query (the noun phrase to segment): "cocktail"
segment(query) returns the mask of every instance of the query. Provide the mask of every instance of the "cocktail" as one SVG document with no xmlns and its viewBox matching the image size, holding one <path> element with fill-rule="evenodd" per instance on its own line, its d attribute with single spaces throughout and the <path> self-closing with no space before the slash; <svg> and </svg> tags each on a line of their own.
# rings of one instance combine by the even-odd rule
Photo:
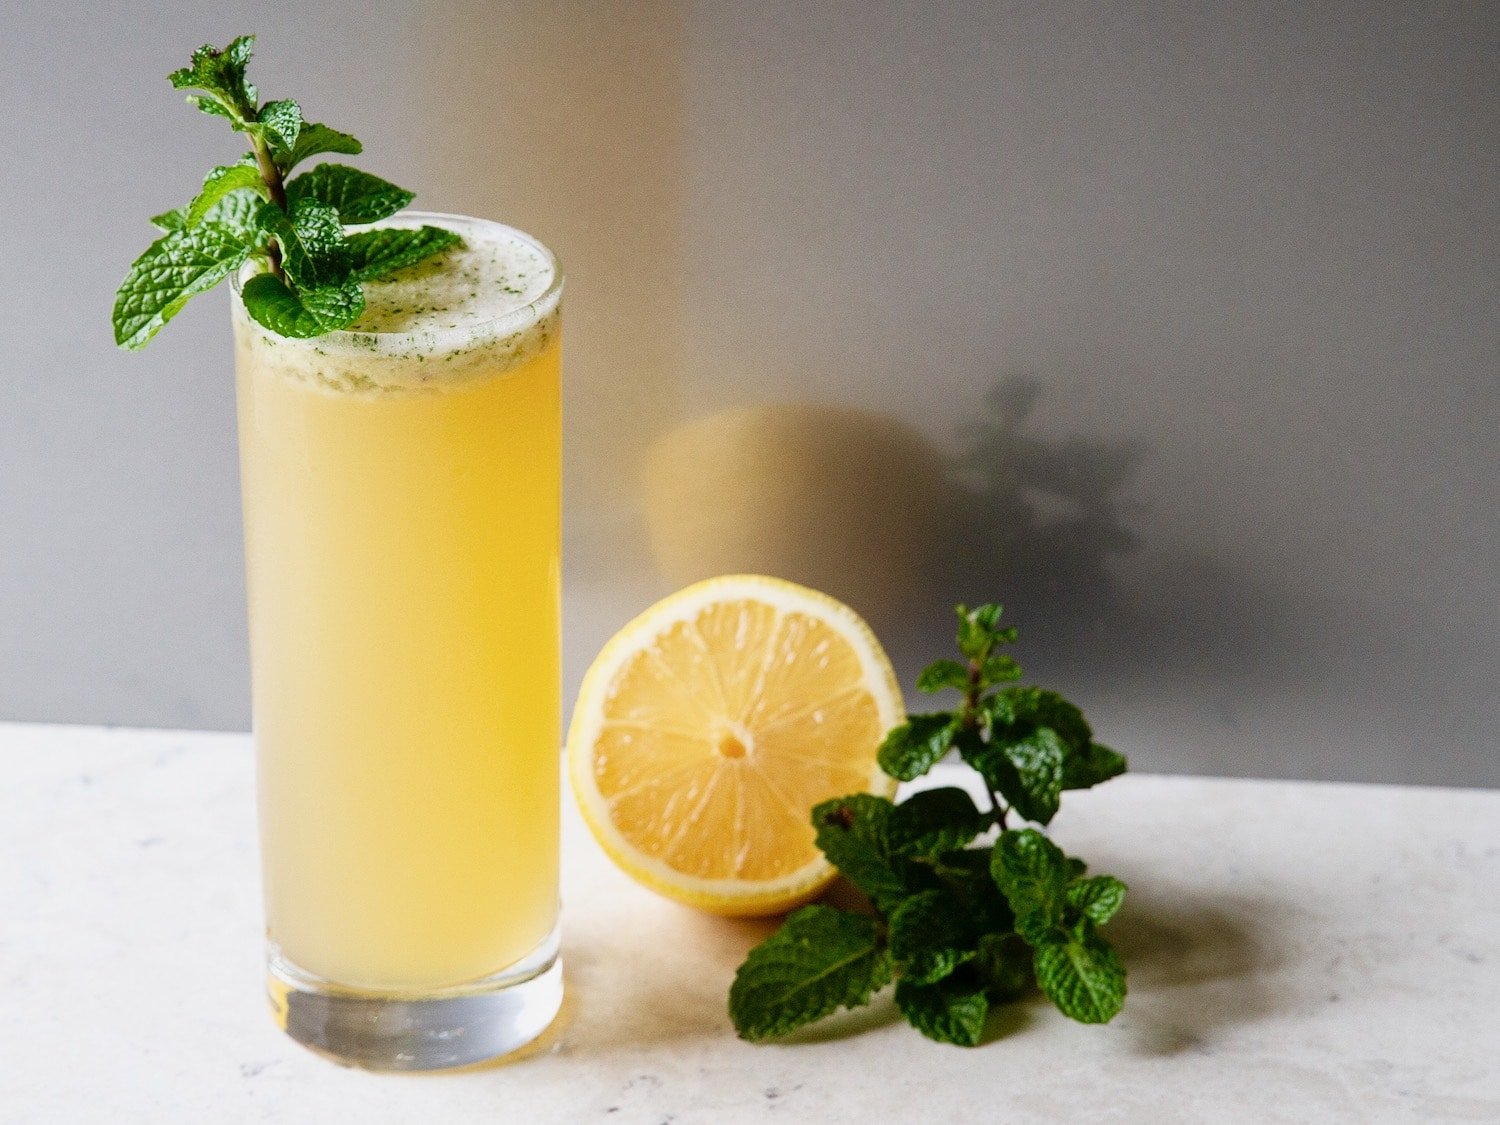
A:
<svg viewBox="0 0 1500 1125">
<path fill-rule="evenodd" d="M 561 986 L 556 957 L 559 780 L 560 272 L 553 256 L 531 238 L 498 224 L 451 216 L 405 215 L 387 225 L 452 229 L 464 243 L 365 287 L 365 312 L 352 330 L 296 341 L 270 333 L 234 304 L 255 729 L 272 997 L 285 1030 L 310 1045 L 378 1067 L 447 1065 L 503 1051 L 539 1033 L 557 1010 Z"/>
<path fill-rule="evenodd" d="M 170 80 L 202 111 L 227 120 L 252 148 L 239 161 L 212 169 L 191 202 L 152 219 L 162 234 L 137 260 L 117 293 L 113 328 L 121 347 L 140 349 L 196 294 L 231 278 L 270 994 L 281 1027 L 304 1044 L 346 1062 L 384 1070 L 460 1066 L 506 1053 L 535 1038 L 558 1012 L 562 989 L 558 950 L 560 678 L 560 266 L 541 243 L 498 222 L 404 211 L 413 194 L 362 170 L 320 158 L 362 151 L 354 137 L 304 118 L 297 102 L 261 99 L 245 73 L 253 39 L 241 36 L 224 48 L 203 47 Z"/>
</svg>

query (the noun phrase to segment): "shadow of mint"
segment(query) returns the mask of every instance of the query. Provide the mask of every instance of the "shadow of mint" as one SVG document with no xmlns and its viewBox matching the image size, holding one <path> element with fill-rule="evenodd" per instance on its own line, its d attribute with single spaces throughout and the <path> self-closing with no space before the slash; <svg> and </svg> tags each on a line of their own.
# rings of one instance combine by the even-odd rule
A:
<svg viewBox="0 0 1500 1125">
<path fill-rule="evenodd" d="M 1013 1000 L 994 1004 L 990 1008 L 982 1037 L 978 1046 L 983 1047 L 1000 1040 L 1008 1038 L 1024 1031 L 1035 1023 L 1036 1015 L 1032 1005 L 1045 1002 L 1039 991 L 1031 990 Z"/>
<path fill-rule="evenodd" d="M 896 1024 L 905 1024 L 904 1017 L 894 1003 L 893 990 L 888 987 L 873 998 L 870 1004 L 854 1009 L 841 1009 L 829 1016 L 772 1042 L 779 1044 L 791 1045 L 837 1041 L 853 1037 Z"/>
<path fill-rule="evenodd" d="M 1289 957 L 1277 940 L 1277 919 L 1286 917 L 1290 905 L 1266 899 L 1228 896 L 1176 897 L 1144 876 L 1135 880 L 1123 910 L 1104 931 L 1127 964 L 1130 988 L 1123 1016 L 1134 1037 L 1134 1051 L 1149 1056 L 1168 1056 L 1189 1052 L 1211 1053 L 1227 1028 L 1250 1024 L 1301 1003 L 1294 991 L 1267 980 Z"/>
<path fill-rule="evenodd" d="M 1151 451 L 1141 440 L 1041 433 L 1033 418 L 1045 391 L 1042 381 L 1030 375 L 1002 376 L 984 396 L 982 417 L 960 431 L 948 463 L 949 485 L 923 601 L 887 632 L 903 684 L 947 644 L 951 604 L 1003 602 L 1007 620 L 1022 630 L 1016 653 L 1031 678 L 1069 690 L 1072 684 L 1106 687 L 1171 672 L 1234 674 L 1264 665 L 1285 635 L 1286 601 L 1263 579 L 1246 573 L 1231 559 L 1208 557 L 1173 544 L 1149 543 L 1137 527 L 1149 504 L 1131 495 L 1139 470 Z M 1133 582 L 1123 589 L 1115 571 L 1128 559 Z"/>
</svg>

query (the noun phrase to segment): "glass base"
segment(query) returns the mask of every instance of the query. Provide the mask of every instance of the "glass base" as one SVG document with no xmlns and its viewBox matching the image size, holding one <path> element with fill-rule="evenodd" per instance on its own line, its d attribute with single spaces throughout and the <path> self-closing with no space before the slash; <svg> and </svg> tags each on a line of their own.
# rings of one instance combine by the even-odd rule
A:
<svg viewBox="0 0 1500 1125">
<path fill-rule="evenodd" d="M 549 1025 L 561 1007 L 563 988 L 558 933 L 556 929 L 525 959 L 501 973 L 459 986 L 417 994 L 375 993 L 341 987 L 308 974 L 285 959 L 273 943 L 268 955 L 268 991 L 278 1025 L 297 1042 L 341 1064 L 382 1071 L 419 1071 L 461 1067 L 495 1059 L 534 1041 Z"/>
</svg>

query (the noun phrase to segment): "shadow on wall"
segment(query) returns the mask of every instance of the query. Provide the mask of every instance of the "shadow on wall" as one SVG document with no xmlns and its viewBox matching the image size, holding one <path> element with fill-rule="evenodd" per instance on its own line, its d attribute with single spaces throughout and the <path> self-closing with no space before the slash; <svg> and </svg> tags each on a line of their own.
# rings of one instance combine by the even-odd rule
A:
<svg viewBox="0 0 1500 1125">
<path fill-rule="evenodd" d="M 1080 640 L 1104 641 L 1126 612 L 1110 570 L 1111 561 L 1139 550 L 1140 539 L 1127 522 L 1143 508 L 1124 496 L 1146 451 L 1140 443 L 1075 437 L 1049 438 L 1035 432 L 1030 421 L 1042 394 L 1042 383 L 1032 376 L 1003 376 L 985 396 L 986 419 L 960 437 L 960 452 L 952 459 L 945 541 L 932 569 L 934 597 L 947 593 L 946 601 L 1004 601 L 1012 622 L 1021 625 L 1033 653 L 1043 645 L 1078 653 Z M 1029 622 L 1042 628 L 1024 629 Z"/>
<path fill-rule="evenodd" d="M 954 602 L 1002 601 L 1023 635 L 1019 652 L 1037 674 L 1088 677 L 1093 683 L 1186 665 L 1222 670 L 1253 660 L 1266 637 L 1270 601 L 1213 561 L 1170 550 L 1148 550 L 1133 525 L 1145 508 L 1127 495 L 1147 450 L 1138 442 L 1041 435 L 1031 421 L 1044 389 L 1036 378 L 1012 375 L 1000 378 L 984 398 L 985 418 L 954 442 L 957 452 L 946 456 L 904 422 L 873 412 L 813 403 L 750 404 L 686 422 L 659 437 L 647 452 L 643 493 L 651 554 L 663 579 L 674 587 L 717 574 L 745 571 L 778 575 L 832 593 L 867 617 L 890 649 L 904 682 L 945 646 Z M 1132 571 L 1146 577 L 1125 587 L 1115 577 L 1119 562 L 1133 556 Z"/>
<path fill-rule="evenodd" d="M 1276 607 L 1285 603 L 1261 579 L 1237 569 L 1231 562 L 1172 544 L 1149 542 L 1137 528 L 1149 505 L 1129 495 L 1149 450 L 1139 441 L 1039 434 L 1031 421 L 1043 393 L 1043 382 L 1030 375 L 1000 377 L 985 396 L 986 419 L 961 435 L 950 468 L 946 537 L 931 572 L 930 601 L 937 604 L 997 600 L 1006 603 L 1009 619 L 1023 630 L 1020 653 L 1038 674 L 1080 677 L 1097 684 L 1165 673 L 1240 674 L 1269 658 L 1269 646 L 1281 631 Z"/>
<path fill-rule="evenodd" d="M 685 423 L 659 437 L 646 452 L 643 498 L 651 552 L 662 575 L 673 587 L 727 572 L 769 573 L 827 591 L 854 606 L 878 628 L 900 618 L 922 599 L 932 544 L 941 535 L 947 494 L 945 467 L 939 455 L 908 425 L 876 413 L 818 404 L 746 405 Z"/>
</svg>

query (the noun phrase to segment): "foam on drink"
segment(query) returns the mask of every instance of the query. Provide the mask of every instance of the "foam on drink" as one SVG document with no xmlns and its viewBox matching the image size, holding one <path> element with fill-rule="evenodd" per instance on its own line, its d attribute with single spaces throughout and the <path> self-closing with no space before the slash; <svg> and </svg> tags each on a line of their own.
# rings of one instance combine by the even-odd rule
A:
<svg viewBox="0 0 1500 1125">
<path fill-rule="evenodd" d="M 352 328 L 305 340 L 283 338 L 253 322 L 236 296 L 234 321 L 237 340 L 251 362 L 339 393 L 434 389 L 449 383 L 494 376 L 527 362 L 548 347 L 558 334 L 559 270 L 551 254 L 523 233 L 486 221 L 413 213 L 394 217 L 377 225 L 383 228 L 414 228 L 426 224 L 456 231 L 464 243 L 364 285 L 366 306 Z M 238 279 L 241 284 L 258 270 L 251 263 Z"/>
</svg>

